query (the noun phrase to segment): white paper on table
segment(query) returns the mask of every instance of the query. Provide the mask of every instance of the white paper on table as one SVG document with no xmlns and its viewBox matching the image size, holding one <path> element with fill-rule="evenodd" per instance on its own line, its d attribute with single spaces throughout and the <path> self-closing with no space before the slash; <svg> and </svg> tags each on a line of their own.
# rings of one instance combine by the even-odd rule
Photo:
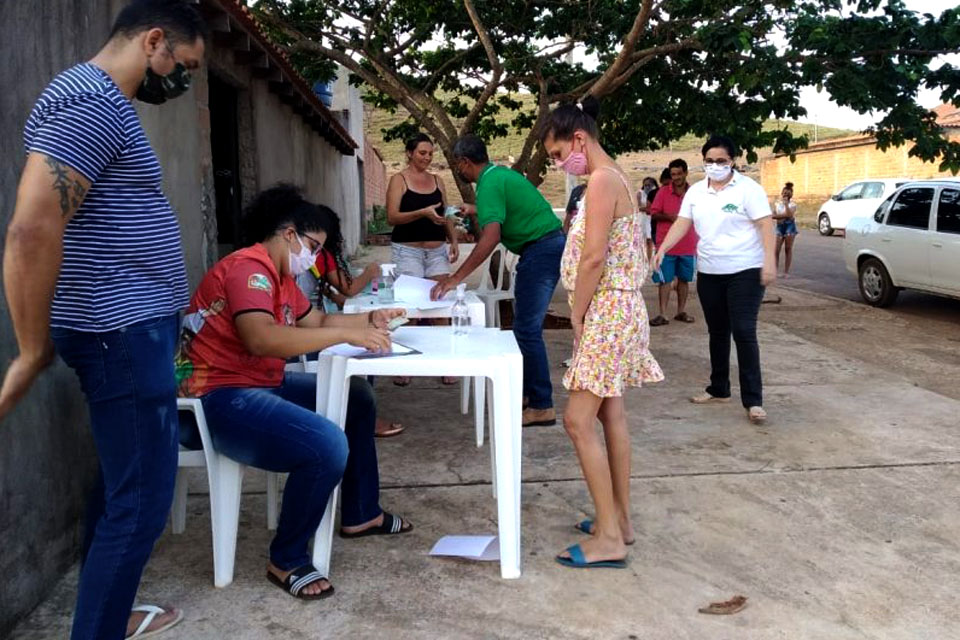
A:
<svg viewBox="0 0 960 640">
<path fill-rule="evenodd" d="M 448 307 L 455 301 L 453 292 L 449 292 L 440 300 L 435 301 L 431 300 L 430 292 L 438 282 L 432 280 L 405 275 L 400 275 L 394 283 L 394 298 L 396 302 L 417 309 L 432 309 Z"/>
<path fill-rule="evenodd" d="M 461 557 L 481 561 L 496 561 L 500 559 L 499 541 L 496 535 L 465 535 L 457 536 L 451 535 L 442 537 L 434 546 L 428 554 L 432 556 L 450 556 Z"/>
<path fill-rule="evenodd" d="M 341 343 L 329 347 L 323 350 L 322 353 L 347 357 L 379 356 L 384 357 L 389 354 L 369 351 L 365 348 L 352 345 L 345 343 Z M 417 352 L 416 350 L 401 344 L 394 342 L 391 345 L 391 355 L 409 355 Z"/>
</svg>

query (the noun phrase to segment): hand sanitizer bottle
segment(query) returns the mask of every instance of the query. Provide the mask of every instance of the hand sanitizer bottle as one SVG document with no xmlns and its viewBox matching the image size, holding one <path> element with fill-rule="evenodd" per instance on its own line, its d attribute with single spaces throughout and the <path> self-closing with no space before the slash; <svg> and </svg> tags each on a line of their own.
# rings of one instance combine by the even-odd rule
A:
<svg viewBox="0 0 960 640">
<path fill-rule="evenodd" d="M 377 295 L 379 303 L 391 303 L 395 302 L 393 285 L 394 281 L 394 270 L 396 265 L 392 264 L 381 264 L 381 276 L 378 285 Z"/>
<path fill-rule="evenodd" d="M 454 336 L 460 336 L 467 335 L 470 327 L 470 317 L 469 310 L 465 302 L 466 285 L 462 283 L 457 286 L 456 293 L 456 301 L 451 310 L 451 316 Z"/>
</svg>

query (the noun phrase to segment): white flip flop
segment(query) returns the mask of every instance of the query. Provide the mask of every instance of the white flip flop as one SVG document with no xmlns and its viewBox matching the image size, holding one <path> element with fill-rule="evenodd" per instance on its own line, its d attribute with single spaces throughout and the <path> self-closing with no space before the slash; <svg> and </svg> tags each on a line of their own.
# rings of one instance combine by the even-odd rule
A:
<svg viewBox="0 0 960 640">
<path fill-rule="evenodd" d="M 177 624 L 182 620 L 184 615 L 182 610 L 172 608 L 168 609 L 153 605 L 139 605 L 132 608 L 132 612 L 143 612 L 147 614 L 136 630 L 131 635 L 126 636 L 126 640 L 134 638 L 146 638 L 155 636 L 168 630 Z M 150 631 L 146 631 L 150 625 L 157 616 L 169 612 L 175 611 L 177 615 L 173 620 L 161 627 Z"/>
</svg>

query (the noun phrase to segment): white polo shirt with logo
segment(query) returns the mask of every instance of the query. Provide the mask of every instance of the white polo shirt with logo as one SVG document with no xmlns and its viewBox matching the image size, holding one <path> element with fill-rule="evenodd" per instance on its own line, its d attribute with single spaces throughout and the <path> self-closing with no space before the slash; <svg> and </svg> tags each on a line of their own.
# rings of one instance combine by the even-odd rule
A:
<svg viewBox="0 0 960 640">
<path fill-rule="evenodd" d="M 734 170 L 732 179 L 719 191 L 709 186 L 706 178 L 689 187 L 682 202 L 678 216 L 692 220 L 699 239 L 697 249 L 698 271 L 709 274 L 731 274 L 754 268 L 762 268 L 764 260 L 763 241 L 754 221 L 773 215 L 763 188 L 757 182 Z"/>
</svg>

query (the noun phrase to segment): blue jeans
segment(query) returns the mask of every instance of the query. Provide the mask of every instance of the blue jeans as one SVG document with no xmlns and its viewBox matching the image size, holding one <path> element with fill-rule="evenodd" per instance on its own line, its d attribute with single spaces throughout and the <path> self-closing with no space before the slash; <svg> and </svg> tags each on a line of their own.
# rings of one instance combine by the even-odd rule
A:
<svg viewBox="0 0 960 640">
<path fill-rule="evenodd" d="M 115 331 L 92 333 L 53 328 L 51 335 L 61 357 L 77 373 L 89 407 L 92 431 L 101 467 L 98 482 L 88 504 L 86 528 L 72 639 L 124 639 L 126 627 L 143 569 L 155 543 L 165 526 L 172 500 L 178 458 L 176 392 L 173 363 L 179 323 L 177 314 L 141 322 Z"/>
<path fill-rule="evenodd" d="M 316 374 L 287 372 L 281 386 L 274 388 L 222 388 L 209 392 L 201 398 L 213 443 L 218 452 L 243 464 L 275 472 L 289 473 L 284 491 L 277 532 L 270 546 L 270 560 L 283 571 L 295 569 L 312 561 L 307 547 L 321 520 L 331 493 L 342 477 L 341 526 L 357 526 L 380 516 L 378 463 L 374 437 L 376 407 L 373 389 L 364 379 L 351 378 L 345 433 L 333 422 L 315 413 Z M 188 433 L 180 437 L 190 447 Z"/>
<path fill-rule="evenodd" d="M 515 293 L 513 331 L 523 358 L 523 395 L 528 398 L 530 409 L 545 409 L 553 407 L 550 367 L 543 337 L 543 323 L 551 300 L 559 280 L 560 263 L 565 245 L 565 237 L 560 233 L 550 234 L 524 248 L 517 266 Z"/>
</svg>

